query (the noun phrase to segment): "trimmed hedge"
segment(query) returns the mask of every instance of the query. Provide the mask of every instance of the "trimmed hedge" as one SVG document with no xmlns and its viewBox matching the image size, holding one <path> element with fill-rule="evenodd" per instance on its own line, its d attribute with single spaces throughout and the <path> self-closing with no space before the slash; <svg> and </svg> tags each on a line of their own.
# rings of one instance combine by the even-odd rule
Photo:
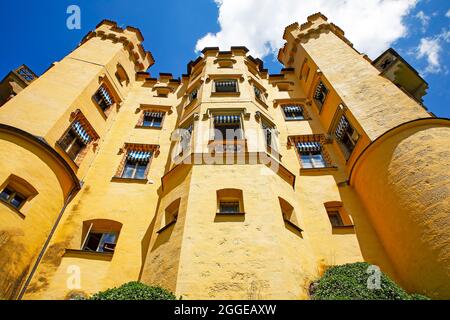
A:
<svg viewBox="0 0 450 320">
<path fill-rule="evenodd" d="M 367 263 L 353 263 L 339 266 L 334 266 L 328 269 L 320 280 L 314 283 L 311 294 L 312 299 L 317 300 L 430 300 L 427 297 L 417 294 L 410 295 L 383 273 L 381 273 L 380 289 L 369 289 L 367 284 L 369 277 L 374 274 L 366 272 L 371 265 Z"/>
<path fill-rule="evenodd" d="M 148 286 L 142 283 L 138 282 L 130 282 L 123 285 L 118 288 L 114 288 L 110 289 L 94 294 L 89 300 L 176 300 L 176 296 L 164 288 L 153 286 Z"/>
</svg>

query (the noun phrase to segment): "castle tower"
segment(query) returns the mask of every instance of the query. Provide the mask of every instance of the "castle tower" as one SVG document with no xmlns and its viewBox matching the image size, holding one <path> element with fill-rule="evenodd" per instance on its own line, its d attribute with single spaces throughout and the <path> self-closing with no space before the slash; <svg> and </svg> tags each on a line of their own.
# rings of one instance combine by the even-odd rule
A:
<svg viewBox="0 0 450 320">
<path fill-rule="evenodd" d="M 432 117 L 418 102 L 425 90 L 415 91 L 415 100 L 378 71 L 367 57 L 357 52 L 339 28 L 317 13 L 304 24 L 287 26 L 284 37 L 287 42 L 278 57 L 285 67 L 279 74 L 269 74 L 259 59 L 253 58 L 245 47 L 231 47 L 229 51 L 206 47 L 199 58 L 189 63 L 187 73 L 177 80 L 168 72 L 153 78 L 146 70 L 154 61 L 142 47 L 143 36 L 136 28 L 119 29 L 114 22 L 104 21 L 85 37 L 80 46 L 0 108 L 0 218 L 0 294 L 2 298 L 63 299 L 88 295 L 135 280 L 164 287 L 185 299 L 308 299 L 309 287 L 329 266 L 364 261 L 377 265 L 407 289 L 434 297 L 449 297 L 448 278 L 448 169 L 449 120 Z"/>
<path fill-rule="evenodd" d="M 303 76 L 305 69 L 311 70 L 311 76 L 304 84 L 313 99 L 319 90 L 318 84 L 326 87 L 329 93 L 324 105 L 317 104 L 321 122 L 328 132 L 335 136 L 337 148 L 343 150 L 347 160 L 345 168 L 349 176 L 347 189 L 354 190 L 366 209 L 368 217 L 389 257 L 399 281 L 408 290 L 425 294 L 431 297 L 448 298 L 450 294 L 449 270 L 450 262 L 449 240 L 450 221 L 448 215 L 450 211 L 450 190 L 448 186 L 450 175 L 447 168 L 449 164 L 450 121 L 433 117 L 416 102 L 420 97 L 401 90 L 372 65 L 367 57 L 358 53 L 344 36 L 344 32 L 319 13 L 309 17 L 307 22 L 301 25 L 294 24 L 286 28 L 284 38 L 287 42 L 279 54 L 280 61 L 286 66 L 295 68 L 299 77 Z M 358 141 L 352 153 L 348 153 L 349 138 L 342 139 L 342 127 L 351 128 Z M 419 88 L 427 86 L 424 82 Z"/>
<path fill-rule="evenodd" d="M 143 40 L 140 32 L 132 28 L 121 30 L 112 22 L 103 21 L 94 32 L 89 34 L 80 46 L 61 61 L 56 63 L 43 75 L 31 83 L 15 97 L 0 108 L 0 154 L 2 166 L 0 170 L 0 186 L 2 202 L 0 208 L 0 232 L 1 236 L 0 255 L 0 298 L 15 298 L 42 257 L 43 247 L 47 248 L 47 240 L 52 236 L 65 208 L 74 197 L 87 174 L 109 129 L 114 122 L 121 104 L 126 98 L 135 73 L 148 68 L 152 61 L 151 55 L 143 50 L 140 44 Z"/>
</svg>

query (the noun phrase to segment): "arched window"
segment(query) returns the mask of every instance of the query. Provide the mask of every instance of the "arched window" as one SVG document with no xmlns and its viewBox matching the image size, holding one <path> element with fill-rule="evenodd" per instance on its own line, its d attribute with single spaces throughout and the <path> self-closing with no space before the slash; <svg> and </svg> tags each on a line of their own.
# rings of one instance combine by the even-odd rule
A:
<svg viewBox="0 0 450 320">
<path fill-rule="evenodd" d="M 25 180 L 13 174 L 11 174 L 8 178 L 3 185 L 0 186 L 0 201 L 13 208 L 18 211 L 24 206 L 27 201 L 29 201 L 38 194 L 38 191 L 30 184 Z"/>
<path fill-rule="evenodd" d="M 243 194 L 242 190 L 238 189 L 222 189 L 217 191 L 217 215 L 241 215 L 245 213 L 243 199 Z"/>
<path fill-rule="evenodd" d="M 121 64 L 117 64 L 116 71 L 115 75 L 117 79 L 121 86 L 128 86 L 129 82 L 129 78 L 125 70 Z"/>
<path fill-rule="evenodd" d="M 95 219 L 93 220 L 84 221 L 83 225 L 81 250 L 90 252 L 113 253 L 115 249 L 122 226 L 122 223 L 113 220 L 101 219 Z"/>
</svg>

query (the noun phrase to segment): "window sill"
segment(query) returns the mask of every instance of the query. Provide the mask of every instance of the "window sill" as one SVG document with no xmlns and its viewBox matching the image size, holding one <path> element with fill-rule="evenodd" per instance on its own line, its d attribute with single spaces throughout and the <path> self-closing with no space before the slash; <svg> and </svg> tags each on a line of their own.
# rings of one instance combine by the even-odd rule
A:
<svg viewBox="0 0 450 320">
<path fill-rule="evenodd" d="M 313 119 L 309 118 L 300 118 L 302 119 L 298 118 L 300 119 L 285 118 L 286 123 L 287 122 L 291 122 L 304 121 L 310 121 Z"/>
<path fill-rule="evenodd" d="M 155 233 L 159 234 L 166 230 L 172 226 L 176 224 L 176 220 L 173 221 L 166 225 Z"/>
<path fill-rule="evenodd" d="M 301 233 L 302 232 L 304 231 L 300 228 L 300 227 L 293 223 L 289 220 L 288 219 L 284 219 L 284 221 L 287 225 L 291 227 L 297 231 Z"/>
<path fill-rule="evenodd" d="M 230 97 L 228 96 L 236 97 L 240 96 L 240 92 L 212 92 L 211 95 L 211 97 Z"/>
<path fill-rule="evenodd" d="M 153 182 L 148 180 L 147 178 L 142 179 L 134 178 L 126 178 L 117 176 L 113 176 L 111 180 L 113 182 L 118 182 L 131 183 L 148 184 L 146 183 L 152 184 Z"/>
<path fill-rule="evenodd" d="M 219 216 L 245 216 L 245 212 L 230 213 L 222 212 L 217 212 L 216 215 Z"/>
<path fill-rule="evenodd" d="M 317 174 L 325 174 L 339 170 L 337 166 L 328 166 L 330 167 L 314 168 L 300 168 L 300 175 Z"/>
<path fill-rule="evenodd" d="M 266 109 L 270 108 L 269 107 L 264 101 L 258 98 L 255 98 L 256 101 L 260 104 Z"/>
<path fill-rule="evenodd" d="M 332 226 L 332 234 L 338 234 L 336 235 L 343 234 L 353 234 L 355 233 L 355 229 L 354 225 L 346 225 L 342 226 Z"/>
<path fill-rule="evenodd" d="M 21 210 L 17 208 L 12 205 L 8 202 L 4 201 L 5 200 L 0 199 L 0 203 L 4 204 L 6 206 L 23 219 L 27 218 L 26 217 L 22 212 L 19 211 Z"/>
<path fill-rule="evenodd" d="M 163 128 L 161 127 L 150 126 L 136 125 L 135 128 L 140 129 L 149 129 L 160 130 Z"/>
<path fill-rule="evenodd" d="M 98 260 L 111 261 L 114 254 L 113 252 L 98 252 L 88 251 L 77 249 L 65 249 L 64 257 L 71 257 L 86 258 L 90 258 Z"/>
</svg>

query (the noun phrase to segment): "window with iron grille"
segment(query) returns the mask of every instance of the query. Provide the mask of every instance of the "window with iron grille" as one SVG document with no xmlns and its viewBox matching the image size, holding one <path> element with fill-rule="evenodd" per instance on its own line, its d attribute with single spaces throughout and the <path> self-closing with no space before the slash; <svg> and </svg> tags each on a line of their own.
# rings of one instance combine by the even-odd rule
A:
<svg viewBox="0 0 450 320">
<path fill-rule="evenodd" d="M 95 101 L 99 106 L 102 110 L 104 112 L 105 112 L 115 103 L 113 98 L 109 91 L 106 87 L 105 85 L 101 85 L 100 87 L 94 95 L 93 97 Z"/>
<path fill-rule="evenodd" d="M 236 115 L 218 115 L 214 117 L 214 127 L 215 131 L 214 140 L 226 140 L 235 139 L 239 140 L 242 139 L 241 120 L 240 116 Z"/>
<path fill-rule="evenodd" d="M 12 206 L 17 209 L 20 209 L 25 202 L 27 198 L 23 195 L 10 186 L 6 186 L 0 193 L 0 200 Z"/>
<path fill-rule="evenodd" d="M 324 168 L 328 166 L 323 153 L 322 146 L 320 142 L 297 142 L 297 149 L 300 156 L 301 161 L 302 165 L 302 168 Z"/>
<path fill-rule="evenodd" d="M 149 127 L 160 128 L 162 127 L 162 123 L 164 116 L 164 112 L 159 112 L 145 111 L 143 117 L 142 126 L 145 127 Z"/>
<path fill-rule="evenodd" d="M 336 128 L 335 133 L 336 138 L 347 159 L 350 156 L 354 149 L 359 139 L 359 135 L 356 131 L 350 124 L 345 115 L 342 115 L 340 119 Z"/>
<path fill-rule="evenodd" d="M 64 150 L 73 161 L 76 161 L 80 154 L 87 146 L 92 139 L 92 138 L 85 127 L 79 120 L 74 121 L 69 129 L 58 142 L 59 146 Z"/>
<path fill-rule="evenodd" d="M 314 95 L 314 99 L 319 108 L 320 109 L 321 109 L 325 101 L 326 97 L 328 93 L 328 90 L 321 80 L 317 86 Z"/>
<path fill-rule="evenodd" d="M 214 82 L 215 92 L 218 93 L 237 93 L 238 91 L 238 87 L 237 80 L 233 79 L 229 80 L 215 80 Z"/>
<path fill-rule="evenodd" d="M 282 107 L 284 114 L 286 120 L 304 120 L 305 118 L 304 114 L 303 107 L 299 105 L 287 105 Z"/>
<path fill-rule="evenodd" d="M 148 171 L 149 164 L 153 154 L 149 151 L 142 151 L 128 150 L 126 156 L 124 165 L 121 176 L 122 178 L 133 179 L 146 179 Z"/>
</svg>

